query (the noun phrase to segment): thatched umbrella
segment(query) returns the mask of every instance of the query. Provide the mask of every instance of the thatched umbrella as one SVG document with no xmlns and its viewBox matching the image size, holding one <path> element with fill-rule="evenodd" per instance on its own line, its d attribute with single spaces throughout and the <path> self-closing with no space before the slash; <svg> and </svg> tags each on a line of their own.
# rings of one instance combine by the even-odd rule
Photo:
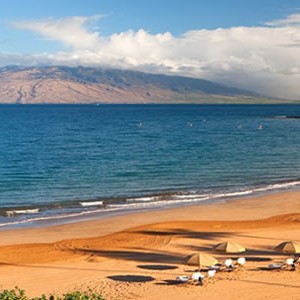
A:
<svg viewBox="0 0 300 300">
<path fill-rule="evenodd" d="M 275 247 L 276 250 L 281 252 L 285 254 L 293 254 L 300 253 L 300 242 L 294 241 L 286 241 L 281 243 Z"/>
<path fill-rule="evenodd" d="M 246 249 L 242 246 L 236 243 L 228 242 L 223 242 L 214 246 L 212 249 L 218 251 L 228 253 L 241 253 L 246 251 Z"/>
<path fill-rule="evenodd" d="M 202 253 L 194 253 L 190 255 L 189 255 L 184 258 L 184 263 L 188 265 L 197 266 L 199 267 L 199 271 L 202 267 L 208 267 L 214 265 L 218 263 L 218 260 L 215 258 L 213 256 Z"/>
</svg>

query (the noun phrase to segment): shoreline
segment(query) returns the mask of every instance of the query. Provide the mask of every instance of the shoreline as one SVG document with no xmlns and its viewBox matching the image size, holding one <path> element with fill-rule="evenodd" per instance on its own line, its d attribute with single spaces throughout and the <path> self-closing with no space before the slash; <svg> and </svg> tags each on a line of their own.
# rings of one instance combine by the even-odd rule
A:
<svg viewBox="0 0 300 300">
<path fill-rule="evenodd" d="M 291 191 L 253 198 L 232 200 L 225 203 L 205 204 L 138 213 L 108 218 L 47 227 L 11 229 L 0 232 L 0 261 L 2 273 L 0 288 L 12 288 L 16 285 L 25 290 L 29 296 L 38 296 L 44 293 L 62 293 L 75 289 L 85 289 L 90 288 L 103 294 L 106 299 L 196 299 L 200 296 L 216 299 L 263 299 L 269 297 L 283 300 L 286 294 L 297 299 L 299 288 L 300 272 L 280 272 L 264 271 L 263 268 L 270 263 L 284 260 L 286 256 L 274 251 L 274 247 L 283 240 L 299 240 L 300 224 L 300 191 Z M 190 253 L 200 251 L 210 254 L 213 245 L 225 239 L 243 244 L 248 250 L 245 254 L 247 261 L 245 272 L 237 274 L 217 274 L 214 284 L 208 284 L 204 287 L 175 285 L 169 283 L 179 275 L 189 274 L 195 269 L 182 264 L 182 258 Z M 152 281 L 138 282 L 133 279 L 151 277 Z M 223 254 L 213 253 L 221 262 L 227 256 Z"/>
<path fill-rule="evenodd" d="M 22 239 L 22 243 L 35 242 L 35 239 L 40 240 L 39 234 L 28 237 L 26 233 L 32 233 L 37 232 L 43 234 L 51 233 L 49 236 L 44 234 L 45 242 L 56 242 L 56 230 L 62 233 L 62 238 L 77 238 L 86 237 L 85 235 L 93 236 L 93 231 L 95 227 L 108 223 L 115 225 L 110 229 L 106 227 L 102 228 L 101 232 L 97 232 L 97 236 L 109 234 L 144 224 L 149 224 L 159 222 L 167 222 L 176 220 L 179 221 L 202 220 L 225 221 L 240 220 L 240 213 L 242 213 L 243 219 L 252 220 L 253 221 L 278 215 L 290 213 L 293 209 L 300 210 L 300 189 L 295 191 L 279 192 L 273 192 L 259 196 L 252 196 L 221 201 L 209 201 L 193 205 L 186 205 L 179 207 L 159 208 L 151 210 L 140 210 L 127 213 L 122 213 L 119 215 L 112 215 L 97 217 L 91 219 L 83 220 L 78 219 L 72 222 L 53 224 L 45 224 L 41 226 L 20 227 L 12 228 L 0 228 L 0 246 L 7 245 L 5 241 L 9 242 L 11 236 L 15 234 L 18 238 Z M 195 217 L 189 215 L 189 211 L 197 212 L 201 212 L 201 210 L 205 211 L 205 215 Z M 250 214 L 248 218 L 244 216 L 247 211 L 251 212 L 255 208 L 256 213 L 252 217 Z M 293 202 L 288 199 L 299 197 L 299 207 Z M 223 214 L 222 211 L 234 209 L 235 214 Z M 84 231 L 79 229 L 84 226 Z M 130 217 L 130 223 L 126 222 Z M 262 209 L 266 206 L 266 210 Z"/>
<path fill-rule="evenodd" d="M 139 196 L 111 198 L 100 198 L 88 200 L 75 200 L 64 203 L 52 203 L 47 206 L 46 204 L 38 204 L 30 206 L 12 207 L 2 208 L 0 219 L 0 231 L 5 230 L 24 228 L 34 228 L 68 224 L 92 220 L 105 219 L 117 216 L 153 211 L 202 205 L 214 205 L 220 202 L 229 202 L 239 198 L 247 200 L 248 199 L 255 198 L 292 191 L 300 191 L 299 185 L 300 181 L 294 181 L 280 182 L 254 187 L 249 187 L 245 189 L 229 190 L 221 190 L 215 193 L 207 192 L 207 194 L 184 191 L 178 191 L 149 194 L 143 194 Z"/>
</svg>

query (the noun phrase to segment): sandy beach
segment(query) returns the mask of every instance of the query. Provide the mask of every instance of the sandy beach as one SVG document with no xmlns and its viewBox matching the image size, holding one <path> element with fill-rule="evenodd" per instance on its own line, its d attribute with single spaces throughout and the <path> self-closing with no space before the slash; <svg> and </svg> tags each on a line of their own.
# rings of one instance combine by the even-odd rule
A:
<svg viewBox="0 0 300 300">
<path fill-rule="evenodd" d="M 254 198 L 233 200 L 226 203 L 210 204 L 139 213 L 103 219 L 57 226 L 0 231 L 0 264 L 1 270 L 0 289 L 17 287 L 25 290 L 28 296 L 39 296 L 43 293 L 50 294 L 59 294 L 76 289 L 99 291 L 107 299 L 283 299 L 300 299 L 300 270 L 292 271 L 266 270 L 267 266 L 272 263 L 282 262 L 290 256 L 275 252 L 274 247 L 283 241 L 292 240 L 300 241 L 300 192 L 286 192 Z M 214 252 L 210 249 L 219 242 L 230 241 L 242 244 L 247 250 L 242 256 L 247 259 L 243 270 L 231 272 L 218 272 L 212 280 L 204 279 L 204 286 L 178 283 L 174 280 L 180 275 L 191 275 L 196 267 L 186 265 L 182 263 L 183 257 L 195 252 L 201 252 L 213 255 L 221 262 L 228 258 L 236 259 L 238 255 Z"/>
</svg>

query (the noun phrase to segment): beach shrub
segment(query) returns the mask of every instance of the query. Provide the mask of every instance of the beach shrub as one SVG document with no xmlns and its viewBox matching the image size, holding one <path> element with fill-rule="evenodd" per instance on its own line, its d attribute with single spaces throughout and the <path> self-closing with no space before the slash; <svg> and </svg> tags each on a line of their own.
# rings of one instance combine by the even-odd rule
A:
<svg viewBox="0 0 300 300">
<path fill-rule="evenodd" d="M 94 292 L 90 291 L 85 292 L 79 291 L 70 292 L 65 294 L 61 296 L 55 296 L 53 295 L 47 296 L 43 294 L 43 295 L 39 297 L 31 298 L 27 297 L 24 290 L 22 290 L 17 287 L 13 288 L 15 289 L 0 291 L 0 300 L 104 300 L 104 298 L 100 295 Z"/>
<path fill-rule="evenodd" d="M 65 294 L 62 299 L 58 298 L 57 300 L 103 300 L 105 299 L 101 296 L 95 293 L 89 292 L 83 292 L 75 291 L 77 292 L 73 292 Z"/>
<path fill-rule="evenodd" d="M 25 291 L 20 289 L 16 287 L 15 289 L 8 290 L 4 290 L 0 292 L 0 300 L 28 300 L 28 298 L 25 294 Z"/>
</svg>

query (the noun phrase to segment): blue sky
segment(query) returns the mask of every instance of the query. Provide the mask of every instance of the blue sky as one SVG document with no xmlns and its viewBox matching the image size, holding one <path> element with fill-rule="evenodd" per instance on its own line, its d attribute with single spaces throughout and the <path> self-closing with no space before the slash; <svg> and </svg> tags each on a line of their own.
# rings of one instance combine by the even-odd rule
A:
<svg viewBox="0 0 300 300">
<path fill-rule="evenodd" d="M 8 25 L 12 22 L 48 18 L 48 17 L 59 18 L 74 16 L 88 16 L 99 15 L 103 16 L 98 23 L 100 32 L 105 36 L 120 32 L 143 29 L 154 34 L 168 31 L 175 35 L 180 35 L 191 30 L 225 28 L 236 26 L 258 26 L 270 20 L 281 19 L 290 14 L 300 11 L 300 4 L 298 0 L 196 0 L 155 0 L 149 1 L 141 0 L 39 0 L 0 0 L 0 37 L 8 42 L 2 47 L 18 52 L 24 52 L 24 48 L 35 52 L 36 45 L 27 42 L 31 35 L 27 32 L 14 30 Z M 45 43 L 45 49 L 50 45 Z"/>
<path fill-rule="evenodd" d="M 268 95 L 300 99 L 298 88 L 300 69 L 299 53 L 300 47 L 300 2 L 295 0 L 155 0 L 149 1 L 135 0 L 0 0 L 0 67 L 7 64 L 30 65 L 53 65 L 58 64 L 99 66 L 130 69 L 149 72 L 182 75 L 208 79 L 229 85 L 252 90 Z"/>
</svg>

